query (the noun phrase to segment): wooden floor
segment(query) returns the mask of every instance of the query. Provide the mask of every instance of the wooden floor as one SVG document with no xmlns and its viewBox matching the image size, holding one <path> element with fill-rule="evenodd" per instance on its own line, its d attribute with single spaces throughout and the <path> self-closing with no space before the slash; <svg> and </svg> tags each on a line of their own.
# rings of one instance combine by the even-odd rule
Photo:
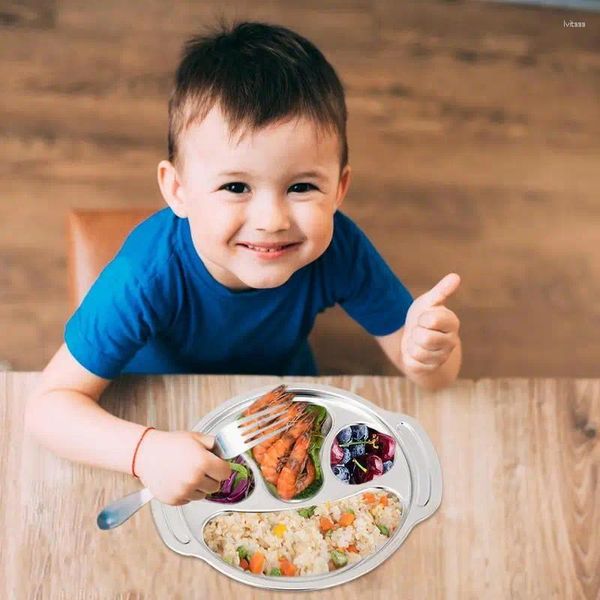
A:
<svg viewBox="0 0 600 600">
<path fill-rule="evenodd" d="M 415 297 L 427 290 L 449 271 L 459 272 L 464 282 L 450 306 L 461 317 L 465 360 L 461 376 L 598 376 L 600 329 L 600 13 L 471 2 L 400 2 L 396 0 L 272 1 L 227 2 L 223 14 L 289 25 L 318 44 L 337 70 L 348 92 L 350 157 L 354 176 L 344 209 L 362 226 Z M 65 217 L 70 207 L 162 206 L 155 176 L 157 162 L 165 156 L 167 101 L 170 82 L 183 41 L 214 20 L 224 3 L 211 0 L 192 3 L 146 0 L 141 4 L 116 1 L 33 0 L 0 3 L 0 140 L 0 359 L 19 369 L 40 369 L 58 346 L 68 314 L 65 266 Z M 337 356 L 336 371 L 393 373 L 373 341 L 339 310 L 321 316 L 314 339 L 324 372 L 330 370 L 329 357 Z M 584 28 L 564 28 L 563 19 L 587 22 Z"/>
</svg>

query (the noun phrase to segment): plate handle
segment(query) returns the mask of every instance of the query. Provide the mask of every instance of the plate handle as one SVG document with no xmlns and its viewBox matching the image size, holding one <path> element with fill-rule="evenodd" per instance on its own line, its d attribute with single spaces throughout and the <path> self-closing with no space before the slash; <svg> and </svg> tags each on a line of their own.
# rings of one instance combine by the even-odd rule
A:
<svg viewBox="0 0 600 600">
<path fill-rule="evenodd" d="M 411 505 L 408 518 L 412 521 L 413 525 L 431 516 L 441 504 L 443 485 L 441 467 L 438 456 L 429 437 L 417 420 L 407 415 L 388 412 L 388 421 L 392 426 L 409 463 L 413 490 Z"/>
<path fill-rule="evenodd" d="M 196 539 L 191 535 L 182 513 L 181 506 L 172 506 L 153 499 L 151 503 L 154 518 L 160 532 L 164 543 L 171 549 L 180 554 L 187 556 L 194 556 L 203 560 L 209 563 L 209 556 L 206 548 Z"/>
</svg>

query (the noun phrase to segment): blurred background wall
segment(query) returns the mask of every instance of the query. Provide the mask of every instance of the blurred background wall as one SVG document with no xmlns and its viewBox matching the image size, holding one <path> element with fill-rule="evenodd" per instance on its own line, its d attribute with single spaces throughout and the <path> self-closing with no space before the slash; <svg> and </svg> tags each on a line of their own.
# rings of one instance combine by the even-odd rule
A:
<svg viewBox="0 0 600 600">
<path fill-rule="evenodd" d="M 600 352 L 600 14 L 588 11 L 500 3 L 378 0 L 204 2 L 35 0 L 16 2 L 0 2 L 0 332 L 0 361 L 18 370 L 40 370 L 60 344 L 68 310 L 66 281 L 66 216 L 69 208 L 163 207 L 156 180 L 156 164 L 166 156 L 167 101 L 171 79 L 184 39 L 213 23 L 217 15 L 266 21 L 291 27 L 317 44 L 338 71 L 347 91 L 352 182 L 344 209 L 364 229 L 415 297 L 431 288 L 443 275 L 454 270 L 462 276 L 462 286 L 449 305 L 461 317 L 464 354 L 462 377 L 505 376 L 598 376 Z M 313 340 L 324 372 L 394 373 L 375 343 L 339 309 L 321 315 Z M 584 28 L 565 27 L 564 21 L 586 22 Z"/>
</svg>

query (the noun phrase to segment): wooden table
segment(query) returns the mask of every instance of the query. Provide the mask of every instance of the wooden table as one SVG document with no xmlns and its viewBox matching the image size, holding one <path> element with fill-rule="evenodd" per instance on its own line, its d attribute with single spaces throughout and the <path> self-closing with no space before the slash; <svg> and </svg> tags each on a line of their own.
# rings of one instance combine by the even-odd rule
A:
<svg viewBox="0 0 600 600">
<path fill-rule="evenodd" d="M 440 456 L 444 478 L 444 498 L 438 513 L 414 529 L 402 547 L 386 562 L 367 575 L 347 585 L 302 597 L 351 599 L 367 598 L 428 600 L 438 598 L 475 599 L 600 598 L 600 379 L 538 379 L 460 380 L 451 388 L 435 393 L 423 392 L 405 379 L 355 376 L 305 379 L 348 389 L 386 408 L 414 415 L 429 433 Z M 281 598 L 280 593 L 261 591 L 230 580 L 199 560 L 175 554 L 164 545 L 155 529 L 149 508 L 143 509 L 121 527 L 109 533 L 96 529 L 95 515 L 109 501 L 136 489 L 140 484 L 127 475 L 91 468 L 59 459 L 23 436 L 24 400 L 39 376 L 35 373 L 0 373 L 0 419 L 4 427 L 0 438 L 0 497 L 0 598 L 178 598 Z M 201 416 L 235 394 L 280 380 L 273 377 L 197 376 L 129 377 L 115 381 L 101 400 L 104 407 L 121 417 L 167 429 L 191 428 Z"/>
</svg>

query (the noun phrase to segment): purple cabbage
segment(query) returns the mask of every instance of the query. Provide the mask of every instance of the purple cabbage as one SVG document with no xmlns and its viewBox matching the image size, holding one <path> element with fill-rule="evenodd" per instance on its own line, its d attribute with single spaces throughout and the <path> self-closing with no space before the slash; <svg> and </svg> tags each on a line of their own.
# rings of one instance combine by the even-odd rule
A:
<svg viewBox="0 0 600 600">
<path fill-rule="evenodd" d="M 241 501 L 248 495 L 252 488 L 252 472 L 246 464 L 242 457 L 239 456 L 228 462 L 242 465 L 248 470 L 248 477 L 241 478 L 234 487 L 235 478 L 239 471 L 233 469 L 230 475 L 226 480 L 222 481 L 219 491 L 205 497 L 209 500 L 224 503 L 232 503 Z"/>
</svg>

